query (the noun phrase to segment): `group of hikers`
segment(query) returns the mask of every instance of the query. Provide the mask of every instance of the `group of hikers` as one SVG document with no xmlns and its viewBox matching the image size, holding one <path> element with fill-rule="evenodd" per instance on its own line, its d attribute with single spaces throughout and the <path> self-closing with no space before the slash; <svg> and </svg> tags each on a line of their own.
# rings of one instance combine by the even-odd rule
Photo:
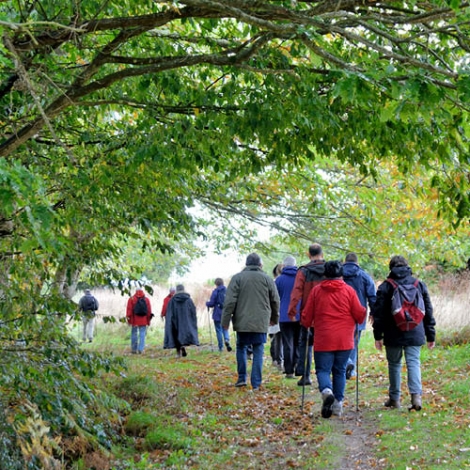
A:
<svg viewBox="0 0 470 470">
<path fill-rule="evenodd" d="M 384 405 L 391 408 L 400 408 L 402 359 L 404 355 L 407 371 L 407 384 L 411 399 L 410 409 L 418 411 L 422 408 L 422 395 L 420 351 L 424 344 L 433 349 L 435 343 L 435 322 L 431 300 L 426 284 L 414 277 L 406 259 L 402 255 L 390 258 L 388 278 L 376 288 L 374 280 L 360 267 L 356 253 L 348 253 L 344 260 L 324 261 L 322 246 L 314 242 L 308 249 L 309 262 L 297 268 L 294 256 L 288 256 L 273 269 L 273 277 L 264 272 L 261 257 L 254 252 L 247 256 L 244 269 L 232 277 L 226 288 L 221 278 L 215 279 L 215 288 L 205 306 L 213 309 L 212 317 L 216 333 L 219 351 L 231 351 L 229 328 L 231 324 L 236 334 L 237 387 L 248 386 L 248 377 L 254 392 L 261 387 L 264 348 L 269 336 L 271 340 L 270 351 L 273 362 L 289 380 L 299 376 L 298 386 L 312 385 L 311 372 L 313 362 L 318 388 L 322 397 L 321 415 L 325 418 L 342 414 L 346 381 L 357 374 L 356 363 L 361 333 L 367 326 L 368 310 L 377 349 L 385 348 L 389 377 L 389 396 Z M 175 349 L 178 356 L 185 357 L 187 353 L 186 347 L 199 344 L 198 338 L 196 306 L 182 284 L 171 289 L 163 303 L 161 317 L 165 319 L 164 349 Z M 126 315 L 128 323 L 132 326 L 131 351 L 138 354 L 144 351 L 146 330 L 153 316 L 149 300 L 142 289 L 138 289 L 128 301 Z M 248 358 L 252 358 L 250 375 L 248 373 Z M 84 325 L 84 342 L 87 337 Z"/>
</svg>

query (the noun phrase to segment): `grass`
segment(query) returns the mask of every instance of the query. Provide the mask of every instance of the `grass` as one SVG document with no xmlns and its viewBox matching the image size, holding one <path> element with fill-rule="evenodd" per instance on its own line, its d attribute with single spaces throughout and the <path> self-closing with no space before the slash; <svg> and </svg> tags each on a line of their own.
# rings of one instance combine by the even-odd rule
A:
<svg viewBox="0 0 470 470">
<path fill-rule="evenodd" d="M 470 354 L 470 327 L 464 326 L 468 312 L 468 302 L 460 303 L 459 299 L 469 299 L 458 285 L 450 293 L 452 297 L 448 303 L 458 315 L 459 326 L 453 329 L 450 321 L 441 317 L 449 310 L 443 295 L 435 303 L 438 326 L 437 347 L 433 350 L 422 349 L 423 409 L 420 413 L 407 411 L 409 397 L 406 387 L 406 370 L 403 375 L 403 409 L 391 410 L 383 407 L 388 388 L 387 365 L 384 352 L 375 351 L 371 330 L 367 331 L 361 340 L 358 406 L 356 411 L 356 381 L 347 381 L 344 417 L 327 420 L 320 418 L 320 397 L 316 387 L 307 387 L 303 409 L 301 388 L 292 380 L 288 381 L 270 364 L 268 344 L 265 350 L 264 379 L 261 391 L 253 394 L 248 388 L 236 389 L 233 385 L 236 379 L 236 362 L 234 352 L 220 354 L 213 345 L 216 336 L 202 322 L 199 329 L 201 347 L 188 347 L 188 358 L 176 359 L 174 351 L 162 350 L 164 322 L 157 317 L 148 332 L 145 355 L 130 355 L 130 331 L 128 326 L 120 323 L 108 324 L 99 323 L 95 342 L 82 346 L 92 351 L 112 353 L 126 358 L 128 368 L 125 377 L 104 376 L 99 386 L 128 402 L 130 407 L 120 407 L 123 439 L 112 451 L 113 457 L 108 463 L 92 466 L 77 462 L 75 470 L 94 468 L 98 470 L 155 469 L 239 469 L 290 468 L 351 470 L 371 468 L 408 470 L 429 469 L 470 469 L 469 360 Z M 80 338 L 80 325 L 76 325 L 72 333 Z M 202 312 L 202 317 L 207 320 L 207 312 Z M 102 304 L 106 315 L 106 299 Z"/>
<path fill-rule="evenodd" d="M 324 421 L 320 416 L 320 396 L 315 387 L 307 387 L 303 411 L 301 407 L 302 388 L 287 380 L 270 364 L 268 348 L 266 344 L 263 389 L 257 393 L 233 387 L 236 377 L 235 353 L 211 352 L 207 332 L 202 335 L 202 346 L 188 348 L 188 358 L 177 359 L 172 351 L 162 350 L 161 344 L 148 345 L 143 356 L 127 355 L 128 371 L 126 378 L 106 377 L 102 384 L 131 404 L 132 411 L 124 417 L 126 438 L 119 447 L 113 450 L 116 460 L 107 468 L 117 470 L 129 468 L 156 469 L 215 469 L 280 468 L 351 469 L 372 468 L 395 469 L 462 469 L 470 467 L 469 371 L 469 346 L 438 347 L 432 351 L 422 348 L 422 370 L 424 391 L 422 412 L 416 413 L 407 411 L 406 371 L 403 377 L 403 409 L 390 410 L 383 407 L 388 385 L 386 360 L 383 352 L 375 351 L 371 332 L 367 331 L 362 340 L 360 354 L 359 411 L 356 411 L 356 381 L 347 381 L 344 417 Z M 83 347 L 109 351 L 116 347 L 116 353 L 125 353 L 128 339 L 123 336 L 120 344 L 111 346 L 107 339 L 101 345 L 99 335 L 95 343 Z"/>
</svg>

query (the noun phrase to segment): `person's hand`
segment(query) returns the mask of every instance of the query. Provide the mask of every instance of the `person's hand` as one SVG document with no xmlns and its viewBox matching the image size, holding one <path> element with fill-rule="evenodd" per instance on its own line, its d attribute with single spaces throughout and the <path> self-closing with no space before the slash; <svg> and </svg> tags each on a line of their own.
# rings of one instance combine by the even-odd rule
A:
<svg viewBox="0 0 470 470">
<path fill-rule="evenodd" d="M 434 348 L 435 346 L 435 342 L 428 342 L 427 345 L 428 349 L 430 349 L 430 350 Z"/>
<path fill-rule="evenodd" d="M 377 350 L 381 351 L 383 347 L 383 340 L 376 340 L 375 342 L 375 346 Z"/>
</svg>

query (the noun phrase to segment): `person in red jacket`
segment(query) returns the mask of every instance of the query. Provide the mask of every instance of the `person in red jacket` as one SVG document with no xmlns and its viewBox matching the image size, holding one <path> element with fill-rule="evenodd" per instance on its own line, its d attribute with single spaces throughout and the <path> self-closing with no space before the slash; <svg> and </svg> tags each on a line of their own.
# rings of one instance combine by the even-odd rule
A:
<svg viewBox="0 0 470 470">
<path fill-rule="evenodd" d="M 127 304 L 126 315 L 128 324 L 130 324 L 132 328 L 131 335 L 131 350 L 132 354 L 142 354 L 145 347 L 145 341 L 147 329 L 151 322 L 152 314 L 150 301 L 141 288 L 138 288 L 133 296 L 129 298 Z"/>
<path fill-rule="evenodd" d="M 164 298 L 161 311 L 161 317 L 163 320 L 166 316 L 166 315 L 168 304 L 171 299 L 174 295 L 176 291 L 176 288 L 174 287 L 170 287 L 169 292 L 169 294 Z"/>
<path fill-rule="evenodd" d="M 323 418 L 329 418 L 332 414 L 341 415 L 346 381 L 346 368 L 349 356 L 354 346 L 354 333 L 356 324 L 361 324 L 366 317 L 366 308 L 362 306 L 354 289 L 345 283 L 342 279 L 342 265 L 340 261 L 327 261 L 324 267 L 325 280 L 313 288 L 310 293 L 302 315 L 301 321 L 306 328 L 313 327 L 315 331 L 313 344 L 315 368 L 318 384 L 322 397 L 322 406 L 321 413 Z"/>
</svg>

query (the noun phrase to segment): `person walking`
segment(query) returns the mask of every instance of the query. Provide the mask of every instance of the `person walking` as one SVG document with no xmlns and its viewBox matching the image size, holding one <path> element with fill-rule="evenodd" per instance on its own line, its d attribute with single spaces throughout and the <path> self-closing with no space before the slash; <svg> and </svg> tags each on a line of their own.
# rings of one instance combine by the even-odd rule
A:
<svg viewBox="0 0 470 470">
<path fill-rule="evenodd" d="M 79 308 L 82 313 L 83 332 L 82 337 L 83 342 L 91 342 L 93 341 L 95 322 L 96 312 L 99 307 L 99 303 L 97 299 L 93 296 L 90 289 L 85 289 L 84 294 L 80 299 L 78 304 Z"/>
<path fill-rule="evenodd" d="M 228 286 L 222 316 L 222 327 L 227 330 L 231 321 L 237 336 L 236 352 L 238 380 L 234 386 L 242 387 L 247 385 L 247 347 L 252 344 L 253 356 L 251 374 L 251 385 L 254 390 L 258 390 L 262 382 L 262 372 L 264 345 L 267 339 L 267 333 L 269 325 L 277 324 L 279 320 L 279 296 L 273 279 L 262 271 L 262 261 L 259 255 L 253 252 L 246 257 L 245 269 L 233 276 Z"/>
<path fill-rule="evenodd" d="M 216 288 L 212 291 L 210 300 L 206 302 L 206 306 L 213 309 L 212 317 L 216 334 L 219 352 L 222 352 L 225 346 L 228 352 L 232 352 L 232 348 L 230 344 L 230 338 L 229 331 L 222 328 L 221 322 L 222 312 L 226 294 L 226 287 L 222 278 L 216 278 L 214 283 L 215 283 Z"/>
<path fill-rule="evenodd" d="M 314 286 L 320 283 L 324 277 L 324 262 L 321 244 L 315 243 L 309 246 L 308 255 L 311 261 L 298 269 L 291 295 L 288 313 L 289 318 L 293 321 L 296 319 L 300 302 L 300 317 L 302 317 L 304 308 L 310 293 Z M 303 386 L 312 384 L 311 377 L 312 352 L 313 340 L 313 331 L 304 327 L 301 319 L 301 326 L 299 348 L 299 355 L 295 373 L 296 375 L 301 377 L 297 384 Z"/>
<path fill-rule="evenodd" d="M 128 324 L 131 325 L 131 354 L 142 354 L 145 348 L 145 344 L 147 329 L 151 322 L 152 317 L 153 317 L 150 300 L 145 294 L 142 288 L 138 288 L 133 296 L 128 299 L 126 312 L 126 316 Z"/>
<path fill-rule="evenodd" d="M 165 318 L 168 305 L 169 302 L 174 295 L 176 291 L 176 288 L 174 287 L 170 287 L 169 292 L 165 298 L 164 297 L 161 311 L 161 319 L 163 319 Z"/>
<path fill-rule="evenodd" d="M 273 325 L 268 326 L 268 335 L 270 339 L 270 354 L 273 366 L 277 368 L 279 371 L 284 372 L 284 361 L 282 340 L 282 336 L 280 328 L 280 323 Z M 272 271 L 274 281 L 281 273 L 284 265 L 280 263 L 275 265 Z"/>
<path fill-rule="evenodd" d="M 346 255 L 343 265 L 343 280 L 355 290 L 362 305 L 370 310 L 376 299 L 376 291 L 375 284 L 371 276 L 364 271 L 358 264 L 358 258 L 356 254 L 351 252 Z M 356 376 L 356 365 L 359 343 L 362 332 L 366 329 L 367 323 L 367 318 L 360 324 L 356 325 L 354 337 L 354 348 L 351 352 L 346 369 L 346 380 Z"/>
<path fill-rule="evenodd" d="M 301 322 L 305 328 L 313 327 L 315 331 L 314 338 L 314 358 L 318 387 L 322 397 L 322 405 L 321 414 L 323 418 L 329 418 L 333 413 L 340 416 L 342 412 L 344 394 L 346 382 L 346 365 L 354 344 L 353 334 L 357 323 L 362 323 L 366 317 L 366 308 L 362 306 L 354 289 L 345 283 L 342 279 L 342 265 L 340 261 L 327 261 L 324 266 L 324 273 L 325 279 L 311 290 L 302 315 Z"/>
<path fill-rule="evenodd" d="M 285 377 L 289 379 L 295 378 L 295 368 L 297 364 L 299 355 L 300 323 L 300 314 L 298 308 L 294 321 L 289 318 L 288 313 L 292 291 L 295 281 L 297 272 L 296 261 L 293 256 L 287 256 L 283 262 L 283 268 L 280 275 L 274 280 L 280 297 L 280 317 L 279 324 L 282 336 Z"/>
<path fill-rule="evenodd" d="M 421 348 L 427 341 L 427 348 L 432 349 L 435 345 L 435 328 L 436 322 L 433 315 L 433 307 L 427 287 L 424 282 L 418 280 L 412 274 L 412 270 L 404 256 L 393 256 L 389 263 L 390 271 L 387 278 L 393 281 L 386 280 L 378 287 L 376 302 L 372 307 L 371 314 L 373 318 L 373 330 L 376 348 L 380 351 L 385 346 L 389 377 L 389 397 L 383 406 L 400 409 L 402 358 L 404 354 L 406 364 L 408 388 L 411 398 L 411 405 L 409 409 L 419 411 L 422 407 L 422 389 L 420 355 Z M 411 285 L 415 284 L 421 295 L 424 303 L 424 318 L 415 328 L 408 331 L 403 331 L 397 326 L 392 313 L 392 297 L 395 289 L 393 282 L 399 285 Z"/>
<path fill-rule="evenodd" d="M 166 318 L 164 337 L 164 349 L 176 349 L 176 353 L 178 357 L 187 357 L 186 347 L 192 345 L 199 346 L 196 307 L 189 293 L 185 292 L 184 286 L 180 284 L 176 286 L 176 292 L 172 299 L 168 303 Z"/>
</svg>

